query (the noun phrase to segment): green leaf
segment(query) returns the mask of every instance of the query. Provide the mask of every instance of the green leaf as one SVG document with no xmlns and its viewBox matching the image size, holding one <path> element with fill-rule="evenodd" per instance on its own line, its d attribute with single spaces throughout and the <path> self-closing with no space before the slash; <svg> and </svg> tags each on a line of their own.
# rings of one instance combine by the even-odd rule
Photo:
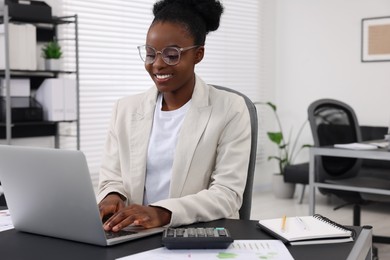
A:
<svg viewBox="0 0 390 260">
<path fill-rule="evenodd" d="M 277 107 L 271 102 L 256 102 L 259 104 L 265 105 L 269 107 L 273 110 L 276 120 L 278 128 L 278 132 L 267 132 L 267 135 L 270 141 L 276 144 L 278 149 L 278 156 L 269 156 L 267 160 L 277 160 L 280 171 L 283 175 L 284 169 L 287 165 L 292 164 L 295 158 L 303 148 L 313 147 L 312 145 L 304 144 L 301 148 L 296 150 L 296 146 L 300 137 L 305 126 L 308 121 L 306 120 L 301 126 L 298 132 L 294 137 L 291 129 L 288 139 L 286 140 L 283 134 L 283 130 L 282 125 L 277 112 Z"/>
<path fill-rule="evenodd" d="M 272 160 L 273 159 L 278 161 L 282 161 L 283 160 L 279 157 L 275 156 L 270 156 L 269 155 L 268 160 Z"/>
<path fill-rule="evenodd" d="M 265 103 L 272 108 L 274 112 L 275 111 L 276 113 L 277 108 L 275 107 L 277 106 L 270 102 Z"/>
<path fill-rule="evenodd" d="M 283 144 L 279 146 L 280 149 L 284 149 L 288 147 L 288 144 Z"/>
<path fill-rule="evenodd" d="M 42 51 L 43 57 L 46 59 L 57 59 L 61 58 L 62 54 L 61 47 L 57 41 L 52 41 L 47 43 L 43 46 Z"/>
<path fill-rule="evenodd" d="M 279 145 L 283 139 L 283 136 L 281 132 L 267 132 L 267 134 L 270 140 L 275 143 Z"/>
</svg>

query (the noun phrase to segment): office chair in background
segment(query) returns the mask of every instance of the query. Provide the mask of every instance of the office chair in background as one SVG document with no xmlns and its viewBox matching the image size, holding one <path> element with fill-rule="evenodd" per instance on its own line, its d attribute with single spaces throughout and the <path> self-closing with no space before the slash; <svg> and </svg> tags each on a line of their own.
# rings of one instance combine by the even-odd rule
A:
<svg viewBox="0 0 390 260">
<path fill-rule="evenodd" d="M 329 99 L 321 99 L 314 102 L 309 106 L 308 111 L 309 120 L 314 142 L 314 146 L 318 147 L 323 146 L 331 146 L 335 144 L 341 144 L 358 142 L 362 142 L 361 130 L 357 118 L 353 109 L 348 105 L 340 101 Z M 364 159 L 352 158 L 347 158 L 324 156 L 316 157 L 316 180 L 329 183 L 336 184 L 356 186 L 369 186 L 373 188 L 386 188 L 390 189 L 390 168 L 379 161 L 375 167 L 373 160 L 368 165 L 363 163 Z M 336 190 L 320 188 L 320 192 L 324 194 L 332 194 L 343 200 L 348 204 L 354 205 L 353 216 L 353 225 L 360 226 L 361 210 L 361 206 L 373 202 L 390 202 L 390 196 L 350 191 Z M 384 242 L 379 239 L 375 242 Z M 336 209 L 346 205 L 342 205 Z"/>
<path fill-rule="evenodd" d="M 289 165 L 285 166 L 284 179 L 285 182 L 290 183 L 300 184 L 303 186 L 299 198 L 299 204 L 302 204 L 305 193 L 305 189 L 309 182 L 309 163 L 302 163 Z M 382 139 L 388 132 L 388 127 L 376 126 L 360 126 L 361 136 L 363 141 L 367 141 L 378 140 Z M 389 173 L 384 171 L 383 169 L 386 168 L 390 169 L 390 161 L 373 160 L 369 159 L 364 159 L 362 162 L 362 168 L 371 168 L 370 172 L 376 172 L 377 168 L 379 171 L 378 175 L 386 175 L 382 177 L 390 177 Z"/>
<path fill-rule="evenodd" d="M 302 188 L 301 193 L 299 199 L 299 204 L 302 204 L 305 193 L 306 186 L 309 184 L 309 165 L 308 161 L 303 163 L 287 165 L 286 165 L 284 169 L 284 181 L 288 183 L 293 183 L 297 184 L 297 183 L 302 185 Z"/>
<path fill-rule="evenodd" d="M 255 106 L 251 100 L 245 95 L 235 90 L 229 88 L 213 85 L 212 86 L 218 89 L 228 91 L 239 95 L 243 97 L 248 108 L 251 124 L 251 146 L 250 159 L 248 168 L 248 172 L 246 185 L 243 196 L 243 202 L 241 207 L 239 211 L 240 219 L 246 220 L 250 220 L 252 197 L 252 195 L 254 176 L 256 162 L 257 142 L 258 128 L 258 124 L 257 111 Z"/>
<path fill-rule="evenodd" d="M 1 188 L 1 182 L 0 185 L 0 210 L 1 208 L 1 207 L 5 207 L 7 206 L 4 195 L 3 190 L 2 186 Z"/>
</svg>

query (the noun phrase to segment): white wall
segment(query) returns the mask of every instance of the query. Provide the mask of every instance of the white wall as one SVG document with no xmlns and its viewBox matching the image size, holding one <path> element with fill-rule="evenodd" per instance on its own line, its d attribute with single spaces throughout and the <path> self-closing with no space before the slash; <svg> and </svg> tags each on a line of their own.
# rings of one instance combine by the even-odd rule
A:
<svg viewBox="0 0 390 260">
<path fill-rule="evenodd" d="M 259 88 L 259 96 L 252 101 L 257 101 L 266 102 L 275 100 L 275 32 L 276 34 L 275 21 L 276 5 L 274 0 L 261 0 L 261 7 L 259 12 L 260 46 L 259 44 L 260 54 L 260 66 L 259 77 L 260 81 L 258 82 Z M 257 157 L 257 161 L 254 185 L 254 189 L 259 190 L 269 190 L 272 174 L 276 172 L 276 162 L 267 160 L 267 156 L 276 154 L 275 145 L 269 141 L 266 132 L 273 130 L 274 117 L 270 109 L 265 106 L 257 105 L 259 127 Z"/>
<path fill-rule="evenodd" d="M 273 3 L 267 0 L 263 0 L 268 6 L 267 23 L 268 29 L 274 26 L 275 30 L 275 39 L 266 38 L 267 47 L 274 42 L 274 50 L 267 48 L 268 53 L 273 50 L 274 54 L 263 58 L 263 64 L 272 68 L 264 80 L 269 83 L 275 94 L 267 95 L 277 106 L 285 131 L 292 127 L 295 133 L 307 117 L 307 109 L 310 103 L 321 98 L 332 98 L 346 102 L 354 108 L 361 125 L 379 125 L 388 126 L 390 122 L 390 62 L 361 63 L 361 19 L 371 17 L 390 16 L 390 0 L 277 0 Z M 269 162 L 257 165 L 257 175 L 256 187 L 269 185 L 272 168 L 268 167 Z M 305 129 L 301 143 L 313 143 L 308 124 Z M 308 161 L 308 151 L 305 150 L 297 161 Z M 273 146 L 265 145 L 267 157 L 273 153 Z M 267 130 L 272 130 L 272 122 L 265 122 L 266 126 Z M 273 10 L 272 4 L 276 5 Z"/>
<path fill-rule="evenodd" d="M 361 63 L 361 19 L 371 17 L 390 16 L 390 0 L 294 0 L 278 0 L 276 8 L 276 77 L 275 81 L 276 99 L 283 121 L 288 125 L 294 124 L 295 129 L 307 118 L 307 108 L 312 101 L 322 98 L 333 98 L 346 102 L 354 108 L 361 125 L 379 125 L 388 126 L 390 118 L 390 62 Z M 306 140 L 311 141 L 310 132 L 306 131 Z"/>
</svg>

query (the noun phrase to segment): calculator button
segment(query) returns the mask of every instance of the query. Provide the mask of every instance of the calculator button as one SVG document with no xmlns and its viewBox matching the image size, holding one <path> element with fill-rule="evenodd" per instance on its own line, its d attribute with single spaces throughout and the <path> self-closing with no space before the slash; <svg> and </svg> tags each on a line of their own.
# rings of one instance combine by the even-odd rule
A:
<svg viewBox="0 0 390 260">
<path fill-rule="evenodd" d="M 184 235 L 184 231 L 186 230 L 182 229 L 177 229 L 176 232 L 176 237 L 183 237 Z"/>
<path fill-rule="evenodd" d="M 174 237 L 174 229 L 169 228 L 167 231 L 167 237 Z"/>
<path fill-rule="evenodd" d="M 212 228 L 207 228 L 206 231 L 207 237 L 214 237 L 214 229 Z"/>
<path fill-rule="evenodd" d="M 197 228 L 197 233 L 198 237 L 205 237 L 205 230 L 202 228 Z"/>
<path fill-rule="evenodd" d="M 188 237 L 195 237 L 195 229 L 193 228 L 189 228 L 188 230 L 187 228 L 187 233 Z"/>
<path fill-rule="evenodd" d="M 225 230 L 223 229 L 217 229 L 218 235 L 221 236 L 226 236 L 227 235 Z"/>
</svg>

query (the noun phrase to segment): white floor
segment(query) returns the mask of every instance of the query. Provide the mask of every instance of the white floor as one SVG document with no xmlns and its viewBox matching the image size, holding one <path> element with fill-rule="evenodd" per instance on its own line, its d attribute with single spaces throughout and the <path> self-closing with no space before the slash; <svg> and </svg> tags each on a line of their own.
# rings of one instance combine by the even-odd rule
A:
<svg viewBox="0 0 390 260">
<path fill-rule="evenodd" d="M 308 193 L 306 193 L 302 204 L 299 204 L 298 196 L 300 195 L 301 190 L 301 186 L 297 186 L 294 199 L 278 199 L 273 195 L 271 191 L 258 191 L 254 190 L 253 195 L 251 219 L 256 220 L 261 219 L 282 217 L 284 215 L 291 216 L 304 215 L 308 215 L 309 211 L 308 206 Z M 390 204 L 373 204 L 362 207 L 361 219 L 362 225 L 369 225 L 373 226 L 373 232 L 375 235 L 390 236 L 390 223 L 389 219 L 390 215 Z M 352 225 L 352 206 L 347 206 L 335 211 L 333 208 L 341 204 L 339 200 L 332 198 L 332 199 L 320 194 L 316 194 L 316 205 L 315 212 L 323 215 L 341 224 L 348 225 Z M 390 244 L 375 244 L 374 246 L 378 248 L 380 259 L 390 259 Z"/>
</svg>

